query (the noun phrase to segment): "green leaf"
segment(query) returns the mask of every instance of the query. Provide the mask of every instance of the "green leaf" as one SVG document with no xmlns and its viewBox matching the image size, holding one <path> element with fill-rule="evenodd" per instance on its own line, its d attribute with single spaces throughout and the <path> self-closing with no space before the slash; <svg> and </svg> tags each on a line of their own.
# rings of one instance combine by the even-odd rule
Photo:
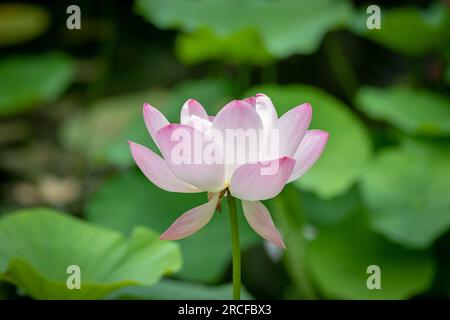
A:
<svg viewBox="0 0 450 320">
<path fill-rule="evenodd" d="M 317 88 L 305 85 L 290 85 L 286 86 L 267 85 L 249 89 L 247 96 L 260 92 L 267 94 L 273 101 L 280 116 L 290 109 L 305 102 L 311 103 L 314 111 L 310 129 L 321 129 L 329 132 L 330 137 L 324 152 L 321 157 L 309 172 L 294 183 L 304 190 L 313 192 L 324 198 L 330 198 L 346 192 L 360 176 L 369 158 L 371 151 L 371 145 L 367 131 L 363 124 L 347 106 L 332 96 Z"/>
<path fill-rule="evenodd" d="M 110 180 L 103 185 L 88 203 L 86 209 L 87 217 L 89 221 L 127 233 L 136 225 L 142 225 L 147 226 L 161 233 L 167 229 L 181 214 L 196 206 L 203 204 L 207 201 L 206 194 L 187 194 L 171 193 L 160 189 L 147 180 L 143 174 L 139 172 L 131 171 Z M 203 229 L 179 242 L 183 257 L 183 268 L 176 276 L 189 281 L 212 283 L 219 281 L 225 272 L 231 256 L 229 220 L 226 201 L 223 201 L 223 213 L 216 212 L 213 218 Z M 239 221 L 241 240 L 241 246 L 243 250 L 259 242 L 259 236 L 249 227 L 241 212 Z"/>
<path fill-rule="evenodd" d="M 434 265 L 429 252 L 408 250 L 389 242 L 378 235 L 368 230 L 364 215 L 360 212 L 356 212 L 348 219 L 337 225 L 321 228 L 317 239 L 309 243 L 307 250 L 308 263 L 320 289 L 327 298 L 356 299 L 402 299 L 411 297 L 426 290 L 431 284 L 434 273 Z M 367 280 L 372 275 L 367 273 L 367 268 L 372 265 L 380 266 L 381 276 L 381 289 L 375 289 L 369 290 L 367 286 Z"/>
<path fill-rule="evenodd" d="M 251 29 L 239 31 L 230 35 L 222 37 L 216 35 L 206 27 L 189 34 L 185 33 L 179 34 L 176 41 L 176 51 L 177 55 L 182 62 L 186 64 L 191 65 L 206 61 L 213 60 L 224 61 L 230 64 L 249 64 L 262 65 L 267 64 L 273 61 L 273 57 L 266 50 L 262 41 L 257 33 Z"/>
<path fill-rule="evenodd" d="M 371 87 L 364 87 L 359 90 L 356 97 L 356 101 L 359 108 L 372 118 L 385 121 L 410 134 L 418 134 L 430 136 L 450 136 L 450 99 L 444 96 L 422 89 L 414 89 L 410 88 L 394 87 L 382 89 Z"/>
<path fill-rule="evenodd" d="M 272 1 L 250 0 L 245 1 L 235 0 L 222 1 L 208 0 L 199 1 L 181 0 L 166 1 L 162 0 L 137 0 L 136 5 L 136 10 L 150 22 L 163 29 L 179 29 L 188 33 L 192 33 L 202 28 L 207 27 L 219 37 L 227 37 L 243 30 L 253 29 L 259 34 L 268 51 L 278 57 L 285 57 L 297 53 L 309 54 L 317 49 L 323 37 L 328 31 L 344 25 L 351 19 L 352 8 L 349 2 L 344 0 L 317 0 L 313 1 L 303 0 L 284 0 Z"/>
<path fill-rule="evenodd" d="M 345 194 L 328 200 L 322 200 L 310 193 L 301 192 L 292 186 L 288 184 L 281 193 L 275 198 L 269 201 L 270 209 L 276 223 L 283 236 L 284 241 L 288 249 L 284 253 L 283 259 L 287 272 L 291 279 L 293 286 L 292 297 L 298 299 L 317 299 L 318 294 L 313 282 L 310 266 L 306 263 L 307 259 L 307 254 L 306 249 L 309 241 L 317 236 L 317 226 L 323 226 L 336 225 L 344 220 L 356 209 L 360 202 L 357 192 L 354 188 Z"/>
<path fill-rule="evenodd" d="M 361 204 L 361 200 L 356 188 L 352 188 L 347 192 L 336 197 L 328 199 L 320 199 L 312 193 L 303 192 L 299 194 L 300 200 L 309 222 L 315 225 L 330 225 L 338 223 L 347 217 L 355 208 Z"/>
<path fill-rule="evenodd" d="M 136 228 L 128 240 L 119 233 L 101 228 L 49 209 L 28 209 L 9 214 L 0 219 L 0 278 L 16 285 L 33 298 L 42 299 L 98 299 L 122 287 L 134 285 L 150 285 L 156 283 L 162 275 L 180 270 L 181 260 L 177 246 L 173 243 L 159 240 L 156 234 L 145 228 Z M 69 290 L 65 284 L 70 275 L 65 272 L 70 265 L 79 265 L 81 278 L 81 289 Z"/>
<path fill-rule="evenodd" d="M 127 287 L 119 290 L 107 298 L 112 299 L 139 300 L 227 300 L 231 299 L 232 293 L 232 284 L 228 284 L 216 286 L 208 286 L 200 284 L 178 281 L 176 280 L 164 279 L 152 286 L 141 286 Z M 241 290 L 241 300 L 249 300 L 253 298 L 243 287 Z"/>
<path fill-rule="evenodd" d="M 40 105 L 53 102 L 61 96 L 69 86 L 73 79 L 75 70 L 73 61 L 66 55 L 59 53 L 48 53 L 43 55 L 15 57 L 4 59 L 0 61 L 0 116 L 8 115 L 24 111 Z"/>
<path fill-rule="evenodd" d="M 7 3 L 0 5 L 0 47 L 18 44 L 25 42 L 37 37 L 43 33 L 48 29 L 50 18 L 46 10 L 38 6 L 25 3 Z"/>
<path fill-rule="evenodd" d="M 359 14 L 359 17 L 355 16 L 353 20 L 357 22 L 354 26 L 354 31 L 378 43 L 404 55 L 418 56 L 445 45 L 450 40 L 450 11 L 444 3 L 437 3 L 425 11 L 415 7 L 403 7 L 381 10 L 381 29 L 373 29 L 371 30 L 366 27 L 366 21 L 369 15 L 364 12 Z"/>
<path fill-rule="evenodd" d="M 405 246 L 416 248 L 424 248 L 430 246 L 434 240 L 450 228 L 450 198 L 447 193 L 450 188 L 450 154 L 447 146 L 440 149 L 422 143 L 419 147 L 408 145 L 386 149 L 379 153 L 373 164 L 369 167 L 362 180 L 361 188 L 363 197 L 371 213 L 370 217 L 373 228 L 390 239 Z"/>
</svg>

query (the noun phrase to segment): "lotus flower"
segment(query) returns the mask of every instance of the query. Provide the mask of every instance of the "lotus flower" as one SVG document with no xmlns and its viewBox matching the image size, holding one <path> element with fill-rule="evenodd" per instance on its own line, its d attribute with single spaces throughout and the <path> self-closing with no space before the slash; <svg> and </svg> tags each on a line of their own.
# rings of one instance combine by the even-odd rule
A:
<svg viewBox="0 0 450 320">
<path fill-rule="evenodd" d="M 161 152 L 162 157 L 142 145 L 129 141 L 131 152 L 137 165 L 147 178 L 165 191 L 187 193 L 208 192 L 208 202 L 192 209 L 183 214 L 161 235 L 160 239 L 169 240 L 181 239 L 194 233 L 206 225 L 211 219 L 216 209 L 220 209 L 221 199 L 227 194 L 242 200 L 243 212 L 249 224 L 260 236 L 279 247 L 286 248 L 268 210 L 260 201 L 276 197 L 286 184 L 299 178 L 312 167 L 323 151 L 328 139 L 328 133 L 320 130 L 308 130 L 312 115 L 312 107 L 306 103 L 292 109 L 279 118 L 271 100 L 265 94 L 258 94 L 254 97 L 232 101 L 223 107 L 215 117 L 209 116 L 201 104 L 194 99 L 190 99 L 182 106 L 179 124 L 170 124 L 161 112 L 148 104 L 144 104 L 143 113 L 146 127 Z M 240 161 L 229 161 L 230 150 L 236 150 L 233 141 L 248 138 L 245 134 L 252 130 L 259 133 L 258 146 L 267 145 L 269 141 L 276 140 L 276 153 L 272 150 L 252 158 L 251 144 L 237 150 L 241 157 Z M 193 144 L 196 136 L 211 143 L 198 147 L 188 146 L 184 153 L 193 159 L 209 149 L 217 161 L 179 161 L 177 157 L 181 135 L 190 139 L 183 141 Z M 212 139 L 213 132 L 222 133 L 223 140 L 219 144 L 216 139 Z M 268 168 L 277 168 L 272 172 L 263 172 Z M 235 132 L 233 139 L 228 136 L 228 132 Z"/>
</svg>

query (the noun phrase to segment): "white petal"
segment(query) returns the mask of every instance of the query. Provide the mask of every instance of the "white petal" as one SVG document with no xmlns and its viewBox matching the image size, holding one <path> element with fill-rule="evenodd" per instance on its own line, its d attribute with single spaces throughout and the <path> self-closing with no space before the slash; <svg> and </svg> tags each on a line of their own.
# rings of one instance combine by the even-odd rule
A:
<svg viewBox="0 0 450 320">
<path fill-rule="evenodd" d="M 180 123 L 184 124 L 194 115 L 198 117 L 209 121 L 208 116 L 202 105 L 197 101 L 193 99 L 188 99 L 183 105 L 181 110 L 180 119 Z"/>
<path fill-rule="evenodd" d="M 199 117 L 195 115 L 193 115 L 183 124 L 191 126 L 207 135 L 211 135 L 212 122 L 209 121 Z"/>
<path fill-rule="evenodd" d="M 263 94 L 257 94 L 256 97 L 255 106 L 256 110 L 262 121 L 265 130 L 268 131 L 273 127 L 278 119 L 277 112 L 270 98 Z"/>
</svg>

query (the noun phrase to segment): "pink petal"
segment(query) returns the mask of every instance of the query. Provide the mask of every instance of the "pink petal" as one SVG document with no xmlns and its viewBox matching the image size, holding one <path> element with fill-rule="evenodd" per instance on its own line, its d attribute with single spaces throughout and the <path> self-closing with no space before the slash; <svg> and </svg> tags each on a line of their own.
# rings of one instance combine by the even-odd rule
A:
<svg viewBox="0 0 450 320">
<path fill-rule="evenodd" d="M 137 165 L 147 178 L 157 186 L 162 189 L 172 192 L 193 193 L 202 191 L 188 184 L 175 176 L 169 168 L 163 159 L 149 149 L 134 142 L 128 141 L 133 158 Z"/>
<path fill-rule="evenodd" d="M 241 100 L 249 104 L 253 107 L 255 107 L 256 101 L 256 97 L 255 96 L 249 97 L 248 97 Z"/>
<path fill-rule="evenodd" d="M 247 162 L 257 160 L 257 152 L 250 151 L 255 145 L 248 143 L 248 139 L 245 138 L 246 132 L 250 132 L 257 137 L 259 133 L 263 128 L 261 120 L 254 107 L 250 104 L 244 101 L 238 100 L 234 100 L 223 107 L 215 117 L 212 128 L 220 132 L 223 138 L 223 154 L 226 166 L 226 180 L 229 181 L 235 169 L 240 165 Z M 237 134 L 231 138 L 227 133 Z"/>
<path fill-rule="evenodd" d="M 205 226 L 211 219 L 214 213 L 219 197 L 219 193 L 215 193 L 213 197 L 206 203 L 190 210 L 185 213 L 178 218 L 160 237 L 161 240 L 176 240 L 184 238 L 194 233 Z"/>
<path fill-rule="evenodd" d="M 257 201 L 247 201 L 243 200 L 242 203 L 243 211 L 246 218 L 251 227 L 262 237 L 268 241 L 281 248 L 286 249 L 286 247 L 282 240 L 280 234 L 274 224 L 269 212 L 265 206 L 261 202 Z"/>
<path fill-rule="evenodd" d="M 193 115 L 203 119 L 208 120 L 208 116 L 202 105 L 197 101 L 194 99 L 190 99 L 186 101 L 182 107 L 180 117 L 180 123 L 185 124 L 191 117 Z"/>
<path fill-rule="evenodd" d="M 275 125 L 275 129 L 278 129 L 279 139 L 279 156 L 288 156 L 293 157 L 299 146 L 305 133 L 309 126 L 312 115 L 312 109 L 310 104 L 306 103 L 292 109 L 286 113 L 279 119 Z"/>
<path fill-rule="evenodd" d="M 236 169 L 231 180 L 230 188 L 232 195 L 240 199 L 252 201 L 273 198 L 281 192 L 288 179 L 292 173 L 295 164 L 295 160 L 288 157 L 284 157 L 279 159 L 270 161 L 266 163 L 260 163 L 245 164 Z"/>
<path fill-rule="evenodd" d="M 190 126 L 181 124 L 170 124 L 157 132 L 156 136 L 165 161 L 172 172 L 179 178 L 203 191 L 217 192 L 224 188 L 224 166 L 221 161 L 222 157 L 219 150 L 214 148 L 213 142 L 202 132 Z M 206 148 L 214 150 L 217 158 L 211 158 L 209 152 L 205 151 Z"/>
<path fill-rule="evenodd" d="M 308 130 L 305 135 L 294 156 L 296 163 L 293 172 L 288 181 L 289 182 L 296 180 L 309 170 L 314 164 L 321 155 L 328 140 L 329 136 L 327 132 L 319 130 Z"/>
<path fill-rule="evenodd" d="M 223 131 L 227 129 L 262 129 L 262 123 L 255 109 L 249 103 L 239 100 L 234 100 L 229 103 L 222 108 L 218 113 L 214 119 L 213 128 Z"/>
<path fill-rule="evenodd" d="M 270 130 L 275 124 L 278 119 L 277 111 L 276 110 L 270 98 L 263 94 L 257 94 L 256 97 L 255 102 L 255 106 L 256 110 L 262 121 L 265 130 Z"/>
<path fill-rule="evenodd" d="M 165 117 L 161 112 L 152 106 L 146 103 L 145 102 L 143 109 L 143 115 L 146 126 L 151 136 L 155 142 L 157 144 L 158 144 L 155 137 L 157 131 L 158 131 L 165 126 L 169 124 L 168 120 Z"/>
</svg>

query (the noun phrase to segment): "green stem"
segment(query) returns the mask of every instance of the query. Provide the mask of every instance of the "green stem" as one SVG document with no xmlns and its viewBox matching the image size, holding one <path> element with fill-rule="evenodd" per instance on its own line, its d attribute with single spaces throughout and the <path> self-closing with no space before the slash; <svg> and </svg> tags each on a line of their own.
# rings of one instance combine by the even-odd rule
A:
<svg viewBox="0 0 450 320">
<path fill-rule="evenodd" d="M 230 222 L 231 236 L 232 248 L 233 282 L 233 300 L 240 300 L 241 273 L 241 258 L 239 238 L 239 232 L 237 215 L 236 204 L 236 200 L 228 191 L 227 197 L 229 206 Z"/>
</svg>

